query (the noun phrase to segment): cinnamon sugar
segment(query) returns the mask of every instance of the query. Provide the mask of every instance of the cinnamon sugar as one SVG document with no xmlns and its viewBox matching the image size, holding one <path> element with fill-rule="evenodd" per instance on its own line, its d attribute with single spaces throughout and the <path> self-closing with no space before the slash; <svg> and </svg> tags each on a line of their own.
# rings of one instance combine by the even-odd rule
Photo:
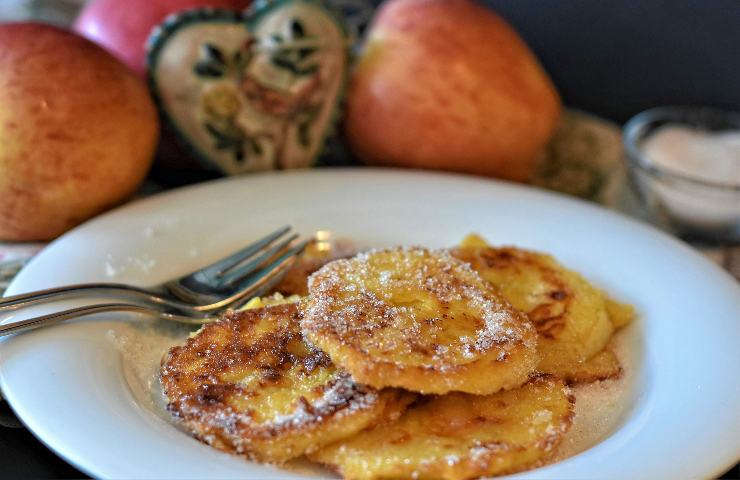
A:
<svg viewBox="0 0 740 480">
<path fill-rule="evenodd" d="M 445 363 L 457 362 L 475 358 L 479 354 L 494 350 L 504 359 L 508 345 L 521 341 L 532 343 L 525 331 L 531 327 L 503 300 L 493 294 L 479 275 L 466 264 L 452 257 L 447 251 L 408 247 L 402 247 L 390 250 L 372 250 L 360 254 L 352 259 L 334 261 L 308 278 L 311 297 L 302 325 L 304 331 L 328 333 L 341 342 L 360 342 L 359 348 L 381 355 L 407 354 L 428 357 L 424 367 L 443 367 Z M 456 303 L 465 303 L 465 311 L 457 314 L 456 325 L 466 333 L 452 338 L 445 338 L 445 330 L 453 319 L 449 306 Z M 424 317 L 425 302 L 434 302 L 439 308 L 436 316 Z M 390 330 L 393 334 L 384 335 L 382 330 Z"/>
<path fill-rule="evenodd" d="M 616 430 L 627 410 L 635 377 L 635 328 L 629 327 L 613 336 L 610 346 L 618 357 L 624 369 L 622 378 L 574 386 L 571 390 L 576 398 L 575 416 L 571 427 L 550 462 L 556 462 L 572 456 L 597 444 Z M 446 285 L 427 267 L 420 269 L 413 277 L 403 280 L 394 275 L 394 267 L 381 272 L 378 278 L 381 285 L 389 287 L 404 281 L 437 295 L 445 302 L 468 301 L 481 311 L 481 324 L 476 331 L 462 337 L 459 344 L 435 344 L 430 352 L 433 362 L 444 362 L 458 346 L 465 357 L 473 358 L 477 352 L 499 347 L 499 359 L 504 360 L 507 354 L 505 342 L 521 338 L 521 332 L 506 324 L 512 321 L 511 313 L 496 310 L 498 303 L 467 284 Z M 188 331 L 178 327 L 177 332 L 145 328 L 137 326 L 112 336 L 121 351 L 130 384 L 132 378 L 140 383 L 154 401 L 145 405 L 162 417 L 172 420 L 164 409 L 161 390 L 156 374 L 161 354 L 172 345 L 186 339 Z M 377 400 L 377 393 L 356 384 L 347 373 L 336 377 L 320 398 L 287 414 L 274 417 L 271 422 L 275 429 L 292 428 L 320 422 L 341 404 L 347 414 L 367 408 Z M 382 313 L 381 318 L 388 322 L 398 318 L 413 316 L 413 305 L 388 305 L 392 298 L 382 292 L 372 295 L 364 290 L 363 277 L 368 271 L 359 271 L 350 285 L 335 271 L 316 275 L 329 275 L 329 280 L 342 287 L 349 300 L 367 303 L 371 308 Z M 405 340 L 396 341 L 386 338 L 376 347 L 382 349 L 406 349 L 414 347 L 412 340 L 422 335 L 422 325 L 416 322 L 406 331 Z M 445 259 L 435 267 L 448 276 L 469 270 L 468 265 L 445 265 Z M 349 332 L 347 326 L 336 325 L 323 316 L 311 320 L 313 327 L 328 326 Z M 352 318 L 361 318 L 364 307 L 349 304 L 342 313 Z M 224 411 L 221 420 L 226 423 L 249 420 L 242 415 Z M 447 252 L 410 248 L 405 248 L 405 252 L 429 252 L 444 258 Z M 423 329 L 432 328 L 446 320 L 441 315 L 424 325 Z M 366 321 L 361 327 L 371 334 L 375 327 Z M 368 256 L 380 250 L 374 250 L 357 256 L 366 260 Z M 242 452 L 249 447 L 248 442 L 236 447 Z M 410 265 L 407 259 L 399 265 Z M 541 421 L 547 421 L 544 413 Z"/>
<path fill-rule="evenodd" d="M 575 385 L 571 389 L 576 399 L 575 406 L 575 415 L 573 423 L 553 457 L 548 463 L 554 463 L 573 456 L 596 445 L 617 430 L 628 410 L 635 386 L 637 363 L 637 330 L 633 324 L 614 334 L 607 348 L 611 348 L 618 358 L 623 369 L 622 375 L 618 378 Z"/>
</svg>

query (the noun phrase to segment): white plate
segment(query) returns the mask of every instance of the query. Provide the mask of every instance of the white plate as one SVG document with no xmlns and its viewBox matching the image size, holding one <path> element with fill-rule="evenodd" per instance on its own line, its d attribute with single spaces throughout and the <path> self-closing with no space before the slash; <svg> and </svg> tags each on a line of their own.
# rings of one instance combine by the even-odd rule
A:
<svg viewBox="0 0 740 480">
<path fill-rule="evenodd" d="M 306 233 L 323 228 L 370 245 L 413 244 L 440 246 L 452 245 L 473 230 L 498 243 L 510 243 L 548 251 L 620 299 L 633 303 L 642 315 L 637 328 L 640 360 L 628 404 L 613 433 L 594 447 L 567 460 L 521 475 L 528 478 L 690 478 L 717 475 L 740 457 L 740 393 L 737 380 L 740 369 L 740 288 L 729 276 L 684 245 L 652 229 L 599 208 L 556 195 L 504 183 L 455 176 L 407 172 L 363 170 L 294 172 L 234 178 L 174 191 L 139 201 L 89 222 L 50 245 L 17 277 L 7 294 L 83 281 L 116 280 L 148 285 L 185 272 L 214 259 L 285 222 Z M 125 327 L 132 318 L 122 315 L 61 325 L 10 338 L 0 344 L 0 386 L 19 417 L 43 442 L 80 469 L 96 477 L 157 478 L 284 478 L 301 475 L 250 463 L 204 446 L 175 428 L 147 397 L 147 386 L 137 381 L 126 359 L 112 344 L 109 333 Z"/>
</svg>

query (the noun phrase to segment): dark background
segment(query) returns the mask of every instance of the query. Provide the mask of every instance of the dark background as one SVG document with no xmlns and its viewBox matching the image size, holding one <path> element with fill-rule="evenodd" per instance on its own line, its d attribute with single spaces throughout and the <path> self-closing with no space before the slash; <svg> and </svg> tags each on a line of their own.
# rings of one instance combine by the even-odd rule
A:
<svg viewBox="0 0 740 480">
<path fill-rule="evenodd" d="M 538 56 L 558 87 L 566 104 L 622 122 L 643 109 L 662 104 L 698 104 L 740 108 L 740 0 L 622 0 L 616 1 L 588 0 L 488 0 L 489 4 L 514 25 Z M 83 476 L 46 449 L 27 430 L 0 427 L 0 478 L 75 478 Z M 0 421 L 13 420 L 6 404 L 0 405 Z M 726 478 L 739 478 L 736 468 L 725 474 Z M 656 455 L 661 448 L 656 445 Z M 680 434 L 678 422 L 676 434 Z"/>
<path fill-rule="evenodd" d="M 740 109 L 740 0 L 626 0 L 610 1 L 588 0 L 489 0 L 485 1 L 513 24 L 535 52 L 559 89 L 566 104 L 622 122 L 640 111 L 653 106 L 669 104 L 695 104 L 721 106 Z"/>
</svg>

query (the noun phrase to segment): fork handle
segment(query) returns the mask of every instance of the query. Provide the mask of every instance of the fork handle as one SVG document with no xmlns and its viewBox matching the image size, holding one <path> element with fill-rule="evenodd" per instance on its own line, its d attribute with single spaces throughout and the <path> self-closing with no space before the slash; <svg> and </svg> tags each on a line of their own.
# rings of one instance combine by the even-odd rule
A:
<svg viewBox="0 0 740 480">
<path fill-rule="evenodd" d="M 42 327 L 51 325 L 72 319 L 90 315 L 111 312 L 131 312 L 154 316 L 167 320 L 196 325 L 206 323 L 215 319 L 207 315 L 195 316 L 186 315 L 179 313 L 161 311 L 141 305 L 122 303 L 108 303 L 78 307 L 5 324 L 0 325 L 0 336 L 5 336 L 11 334 L 20 333 Z"/>
<path fill-rule="evenodd" d="M 174 308 L 185 311 L 199 311 L 189 305 L 174 299 L 170 299 L 151 291 L 130 285 L 117 283 L 83 283 L 35 291 L 7 297 L 0 299 L 0 311 L 14 310 L 64 298 L 84 294 L 123 294 L 128 297 L 136 297 L 140 300 L 156 305 Z"/>
</svg>

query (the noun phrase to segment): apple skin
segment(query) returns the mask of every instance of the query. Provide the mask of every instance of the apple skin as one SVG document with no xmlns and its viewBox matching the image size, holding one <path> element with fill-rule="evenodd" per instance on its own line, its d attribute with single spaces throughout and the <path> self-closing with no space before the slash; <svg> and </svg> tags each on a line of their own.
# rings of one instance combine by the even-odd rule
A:
<svg viewBox="0 0 740 480">
<path fill-rule="evenodd" d="M 555 129 L 561 110 L 559 97 L 549 78 L 526 45 L 511 27 L 492 11 L 470 0 L 388 0 L 381 7 L 370 29 L 364 51 L 351 79 L 347 100 L 345 132 L 352 151 L 366 163 L 374 165 L 446 170 L 491 176 L 525 182 L 532 174 L 539 156 Z"/>
<path fill-rule="evenodd" d="M 0 24 L 0 161 L 0 240 L 41 241 L 51 239 L 98 213 L 120 203 L 134 193 L 150 167 L 158 136 L 157 112 L 144 82 L 120 62 L 100 47 L 70 32 L 39 23 Z"/>
<path fill-rule="evenodd" d="M 146 42 L 153 28 L 158 25 L 170 14 L 183 10 L 205 7 L 223 8 L 233 10 L 245 9 L 252 2 L 249 0 L 94 0 L 86 5 L 78 17 L 73 27 L 76 32 L 101 45 L 116 56 L 143 78 L 146 72 Z"/>
</svg>

